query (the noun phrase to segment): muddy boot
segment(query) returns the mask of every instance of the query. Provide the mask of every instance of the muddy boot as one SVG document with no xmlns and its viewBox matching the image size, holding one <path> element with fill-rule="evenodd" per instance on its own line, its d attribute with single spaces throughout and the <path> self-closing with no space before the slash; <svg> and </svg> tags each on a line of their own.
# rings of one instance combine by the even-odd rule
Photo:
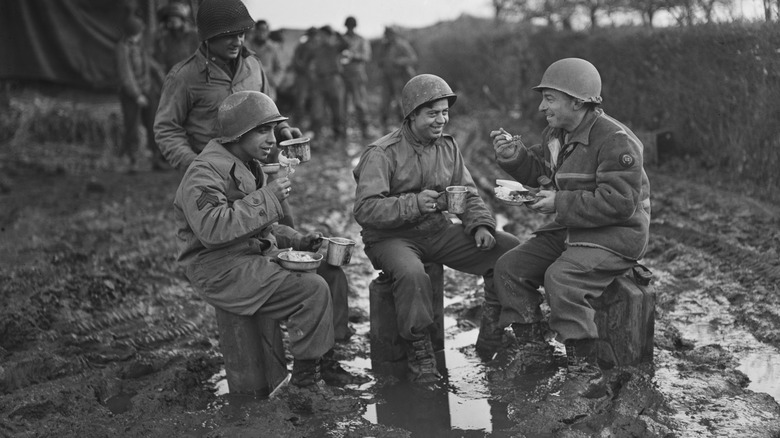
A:
<svg viewBox="0 0 780 438">
<path fill-rule="evenodd" d="M 475 347 L 477 354 L 484 360 L 491 360 L 497 351 L 507 345 L 506 344 L 504 333 L 504 327 L 499 326 L 499 319 L 501 308 L 499 305 L 491 305 L 483 302 L 479 334 Z"/>
<path fill-rule="evenodd" d="M 436 365 L 436 360 L 431 341 L 430 334 L 426 334 L 424 338 L 415 341 L 405 340 L 406 349 L 408 364 L 408 381 L 415 383 L 420 383 L 424 384 L 438 382 L 442 377 L 438 371 Z"/>
<path fill-rule="evenodd" d="M 290 409 L 297 412 L 314 413 L 326 411 L 331 412 L 346 412 L 354 408 L 358 402 L 355 398 L 346 396 L 339 388 L 329 388 L 321 378 L 320 369 L 320 360 L 306 360 L 294 359 L 293 368 L 290 384 L 280 389 L 275 396 L 285 399 Z"/>
<path fill-rule="evenodd" d="M 567 357 L 567 371 L 566 378 L 562 392 L 591 399 L 596 398 L 600 398 L 608 394 L 609 389 L 606 380 L 597 361 L 597 339 L 566 340 L 565 346 Z"/>
<path fill-rule="evenodd" d="M 351 384 L 361 385 L 370 381 L 369 377 L 351 373 L 343 368 L 339 362 L 334 357 L 333 350 L 330 350 L 322 359 L 320 368 L 322 378 L 328 385 L 335 386 L 343 386 Z"/>
<path fill-rule="evenodd" d="M 517 341 L 518 348 L 518 352 L 512 363 L 513 367 L 520 373 L 536 373 L 551 370 L 554 365 L 554 348 L 544 339 L 545 324 L 539 322 L 528 324 L 514 323 L 511 325 Z"/>
</svg>

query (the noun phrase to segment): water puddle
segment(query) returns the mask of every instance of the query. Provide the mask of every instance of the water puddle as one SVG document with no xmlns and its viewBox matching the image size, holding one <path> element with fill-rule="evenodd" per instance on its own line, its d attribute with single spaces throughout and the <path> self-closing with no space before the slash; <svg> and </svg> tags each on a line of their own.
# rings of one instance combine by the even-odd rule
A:
<svg viewBox="0 0 780 438">
<path fill-rule="evenodd" d="M 691 298 L 681 299 L 674 313 L 678 314 L 675 320 L 686 321 L 678 326 L 684 339 L 693 341 L 697 347 L 716 344 L 733 354 L 739 362 L 737 369 L 746 375 L 750 379 L 749 390 L 768 394 L 780 403 L 780 351 L 759 341 L 750 333 L 739 326 L 728 311 L 728 302 L 721 302 L 693 293 Z"/>
</svg>

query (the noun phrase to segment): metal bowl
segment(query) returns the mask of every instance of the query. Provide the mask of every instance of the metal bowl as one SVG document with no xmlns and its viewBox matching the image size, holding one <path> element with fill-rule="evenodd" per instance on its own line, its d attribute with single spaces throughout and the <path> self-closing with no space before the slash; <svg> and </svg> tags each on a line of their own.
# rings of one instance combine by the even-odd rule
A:
<svg viewBox="0 0 780 438">
<path fill-rule="evenodd" d="M 277 257 L 282 267 L 289 270 L 296 271 L 309 271 L 316 270 L 320 265 L 323 258 L 323 254 L 305 251 L 284 251 L 279 253 Z"/>
</svg>

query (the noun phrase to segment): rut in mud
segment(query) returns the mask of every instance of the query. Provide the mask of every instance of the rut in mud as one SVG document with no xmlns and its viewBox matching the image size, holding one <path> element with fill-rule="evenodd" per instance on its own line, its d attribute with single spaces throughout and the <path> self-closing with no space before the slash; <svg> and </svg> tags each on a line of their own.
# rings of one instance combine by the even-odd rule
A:
<svg viewBox="0 0 780 438">
<path fill-rule="evenodd" d="M 445 270 L 446 349 L 443 353 L 450 384 L 444 392 L 420 392 L 391 378 L 372 374 L 368 351 L 368 284 L 376 275 L 359 245 L 346 271 L 352 288 L 350 320 L 358 333 L 337 351 L 350 369 L 373 377 L 371 383 L 345 390 L 360 401 L 360 408 L 349 414 L 310 416 L 294 413 L 281 400 L 246 400 L 226 395 L 214 311 L 194 294 L 176 264 L 171 202 L 179 177 L 175 172 L 119 174 L 102 167 L 96 171 L 60 171 L 50 162 L 19 165 L 11 145 L 0 146 L 5 174 L 0 222 L 3 253 L 0 260 L 0 436 L 257 436 L 259 430 L 266 436 L 589 436 L 772 437 L 780 434 L 780 406 L 767 392 L 780 396 L 770 385 L 753 386 L 771 371 L 747 362 L 761 353 L 765 364 L 777 364 L 780 327 L 778 288 L 780 272 L 780 208 L 711 186 L 702 185 L 657 168 L 650 169 L 653 198 L 652 243 L 645 263 L 657 274 L 656 351 L 653 366 L 629 368 L 610 374 L 610 395 L 586 401 L 562 392 L 560 372 L 528 378 L 482 363 L 473 352 L 481 293 L 480 279 Z M 359 228 L 350 217 L 354 186 L 350 171 L 361 145 L 355 140 L 346 150 L 324 145 L 314 146 L 313 160 L 292 176 L 298 197 L 292 200 L 300 228 L 359 240 Z M 492 182 L 498 175 L 485 141 L 473 126 L 452 124 L 486 199 L 492 199 Z M 490 202 L 505 229 L 525 239 L 544 219 L 526 209 Z M 28 145 L 26 154 L 43 147 L 52 155 L 52 145 Z"/>
</svg>

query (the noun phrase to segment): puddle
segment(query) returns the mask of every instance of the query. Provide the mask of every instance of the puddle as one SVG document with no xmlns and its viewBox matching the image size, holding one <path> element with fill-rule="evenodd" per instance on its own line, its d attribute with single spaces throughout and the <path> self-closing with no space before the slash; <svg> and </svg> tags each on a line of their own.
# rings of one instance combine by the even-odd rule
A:
<svg viewBox="0 0 780 438">
<path fill-rule="evenodd" d="M 697 347 L 714 344 L 718 344 L 735 356 L 740 365 L 736 368 L 750 378 L 749 390 L 768 394 L 780 403 L 780 351 L 759 341 L 750 333 L 740 327 L 728 311 L 727 303 L 722 303 L 695 293 L 689 298 L 681 299 L 675 312 L 678 316 L 673 319 L 686 322 L 678 326 L 683 338 L 694 342 Z"/>
<path fill-rule="evenodd" d="M 105 401 L 105 406 L 114 414 L 120 414 L 131 410 L 133 405 L 131 400 L 135 393 L 126 393 L 122 392 L 112 397 L 111 397 Z"/>
</svg>

